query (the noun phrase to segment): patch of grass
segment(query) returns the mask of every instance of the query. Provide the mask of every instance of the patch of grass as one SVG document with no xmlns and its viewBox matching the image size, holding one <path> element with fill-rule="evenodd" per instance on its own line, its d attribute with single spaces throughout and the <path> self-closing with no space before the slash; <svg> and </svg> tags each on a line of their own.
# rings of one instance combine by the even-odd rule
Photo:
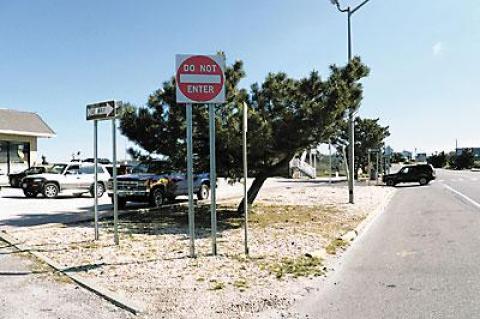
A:
<svg viewBox="0 0 480 319">
<path fill-rule="evenodd" d="M 249 287 L 245 278 L 240 278 L 236 280 L 235 280 L 233 284 L 233 286 L 243 291 Z"/>
<path fill-rule="evenodd" d="M 345 241 L 339 238 L 338 238 L 334 240 L 331 243 L 325 247 L 325 249 L 328 254 L 335 255 L 338 249 L 344 249 L 347 245 L 348 247 L 348 242 Z"/>
<path fill-rule="evenodd" d="M 272 225 L 279 224 L 290 224 L 294 225 L 299 224 L 299 225 L 310 224 L 321 224 L 330 223 L 338 210 L 334 207 L 324 206 L 309 206 L 287 205 L 255 205 L 250 216 L 250 222 L 253 227 L 262 228 L 272 227 Z"/>
<path fill-rule="evenodd" d="M 205 280 L 205 278 L 201 277 L 199 277 L 195 280 L 198 282 L 204 282 Z"/>
<path fill-rule="evenodd" d="M 278 279 L 280 279 L 287 275 L 289 275 L 295 278 L 302 277 L 316 276 L 320 276 L 325 274 L 323 263 L 321 258 L 315 257 L 306 257 L 302 256 L 297 258 L 282 258 L 280 262 L 268 265 L 263 266 L 264 269 L 268 269 L 270 273 L 274 275 Z"/>
<path fill-rule="evenodd" d="M 221 290 L 225 288 L 225 283 L 221 281 L 214 280 L 210 280 L 210 281 L 212 284 L 212 285 L 209 290 Z"/>
</svg>

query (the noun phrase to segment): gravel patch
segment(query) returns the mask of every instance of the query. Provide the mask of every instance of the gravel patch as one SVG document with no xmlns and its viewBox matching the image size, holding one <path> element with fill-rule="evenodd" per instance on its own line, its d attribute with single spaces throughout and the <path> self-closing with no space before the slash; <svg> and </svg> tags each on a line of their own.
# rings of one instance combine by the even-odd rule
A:
<svg viewBox="0 0 480 319">
<path fill-rule="evenodd" d="M 120 226 L 121 244 L 114 247 L 111 220 L 102 221 L 100 241 L 93 241 L 93 225 L 89 223 L 18 229 L 10 233 L 34 249 L 82 276 L 127 298 L 146 304 L 144 318 L 253 318 L 260 312 L 269 309 L 287 309 L 296 300 L 306 295 L 313 289 L 316 278 L 325 276 L 329 270 L 330 254 L 316 254 L 327 246 L 335 244 L 332 253 L 341 252 L 349 244 L 338 240 L 339 236 L 354 228 L 370 214 L 386 204 L 393 194 L 394 188 L 368 186 L 356 187 L 356 205 L 347 204 L 347 190 L 345 186 L 327 186 L 306 181 L 286 185 L 285 189 L 265 192 L 261 192 L 251 214 L 249 239 L 250 257 L 243 256 L 243 236 L 242 219 L 233 209 L 238 202 L 231 200 L 221 204 L 218 211 L 218 256 L 211 256 L 211 247 L 208 206 L 196 211 L 196 245 L 198 257 L 194 259 L 188 257 L 189 247 L 187 217 L 184 208 L 122 216 Z"/>
</svg>

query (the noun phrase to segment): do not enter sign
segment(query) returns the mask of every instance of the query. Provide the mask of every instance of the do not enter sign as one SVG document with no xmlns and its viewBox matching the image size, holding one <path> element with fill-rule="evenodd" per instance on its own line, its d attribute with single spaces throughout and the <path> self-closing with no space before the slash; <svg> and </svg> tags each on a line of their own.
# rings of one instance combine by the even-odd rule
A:
<svg viewBox="0 0 480 319">
<path fill-rule="evenodd" d="M 225 64 L 223 56 L 187 55 L 176 55 L 176 99 L 177 103 L 225 103 L 225 91 L 224 84 L 225 80 L 224 73 L 224 66 Z"/>
</svg>

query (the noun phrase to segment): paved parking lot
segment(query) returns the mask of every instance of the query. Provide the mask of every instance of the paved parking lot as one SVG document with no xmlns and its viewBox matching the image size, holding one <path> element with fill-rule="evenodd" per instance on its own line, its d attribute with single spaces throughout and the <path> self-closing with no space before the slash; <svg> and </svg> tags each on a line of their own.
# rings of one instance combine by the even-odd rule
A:
<svg viewBox="0 0 480 319">
<path fill-rule="evenodd" d="M 60 196 L 56 199 L 46 199 L 40 195 L 36 198 L 30 199 L 25 197 L 21 189 L 7 187 L 3 187 L 0 191 L 0 228 L 5 227 L 10 227 L 31 226 L 55 222 L 61 223 L 91 216 L 92 212 L 93 198 L 87 195 L 77 198 L 70 196 Z M 109 196 L 105 195 L 99 199 L 99 209 L 103 211 L 108 211 L 111 207 Z"/>
</svg>

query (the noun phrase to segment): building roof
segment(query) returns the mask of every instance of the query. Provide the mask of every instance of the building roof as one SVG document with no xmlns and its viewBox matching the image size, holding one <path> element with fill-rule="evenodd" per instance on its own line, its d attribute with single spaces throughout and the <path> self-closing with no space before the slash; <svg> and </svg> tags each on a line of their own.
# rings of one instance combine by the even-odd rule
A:
<svg viewBox="0 0 480 319">
<path fill-rule="evenodd" d="M 38 114 L 30 112 L 26 112 L 9 109 L 0 109 L 0 134 L 6 134 L 27 136 L 44 137 L 53 137 L 57 134 L 46 124 Z"/>
</svg>

